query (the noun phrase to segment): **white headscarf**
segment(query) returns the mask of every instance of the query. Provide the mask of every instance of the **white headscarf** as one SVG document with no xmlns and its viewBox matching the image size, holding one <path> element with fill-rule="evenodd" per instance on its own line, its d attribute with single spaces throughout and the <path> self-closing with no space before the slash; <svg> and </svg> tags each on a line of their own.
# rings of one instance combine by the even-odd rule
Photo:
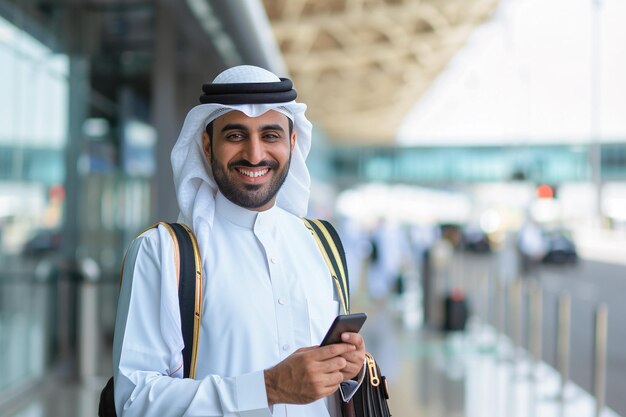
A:
<svg viewBox="0 0 626 417">
<path fill-rule="evenodd" d="M 218 190 L 210 164 L 206 159 L 202 145 L 202 134 L 208 124 L 216 118 L 234 110 L 240 111 L 250 117 L 257 117 L 270 110 L 281 112 L 292 120 L 296 134 L 296 145 L 293 151 L 289 173 L 277 196 L 276 205 L 298 216 L 304 216 L 307 211 L 310 188 L 310 177 L 305 161 L 310 149 L 312 126 L 305 116 L 306 105 L 294 101 L 284 103 L 229 105 L 207 103 L 199 105 L 191 109 L 187 115 L 180 134 L 171 154 L 171 159 L 177 198 L 180 210 L 178 221 L 190 225 L 202 243 L 212 228 L 215 208 L 215 196 Z M 243 83 L 280 82 L 279 77 L 263 68 L 243 65 L 231 68 L 221 73 L 214 79 L 212 83 Z"/>
</svg>

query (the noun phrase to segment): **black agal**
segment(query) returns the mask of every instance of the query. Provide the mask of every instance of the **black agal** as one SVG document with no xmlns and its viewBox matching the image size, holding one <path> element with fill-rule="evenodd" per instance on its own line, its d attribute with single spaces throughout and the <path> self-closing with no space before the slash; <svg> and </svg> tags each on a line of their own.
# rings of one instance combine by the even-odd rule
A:
<svg viewBox="0 0 626 417">
<path fill-rule="evenodd" d="M 293 87 L 292 81 L 286 78 L 280 78 L 280 82 L 240 83 L 205 83 L 202 87 L 203 93 L 199 99 L 202 104 L 212 103 L 223 104 L 253 104 L 276 103 L 283 103 L 293 101 L 297 96 L 296 90 Z"/>
</svg>

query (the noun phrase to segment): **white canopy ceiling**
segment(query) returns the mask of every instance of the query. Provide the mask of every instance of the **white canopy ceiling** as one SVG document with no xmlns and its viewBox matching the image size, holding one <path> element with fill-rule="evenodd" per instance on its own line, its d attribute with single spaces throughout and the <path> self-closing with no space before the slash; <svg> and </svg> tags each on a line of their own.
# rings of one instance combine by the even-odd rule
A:
<svg viewBox="0 0 626 417">
<path fill-rule="evenodd" d="M 477 29 L 466 45 L 454 58 L 406 118 L 398 132 L 397 141 L 401 144 L 423 146 L 562 143 L 587 143 L 595 136 L 606 142 L 626 140 L 626 6 L 625 0 L 602 0 L 594 11 L 593 0 L 507 0 L 502 2 L 492 20 Z M 593 94 L 594 83 L 598 86 L 597 95 Z M 596 23 L 600 29 L 594 34 L 593 28 Z M 593 66 L 592 56 L 600 57 Z"/>
<path fill-rule="evenodd" d="M 324 129 L 332 141 L 344 144 L 392 144 L 398 127 L 408 111 L 454 54 L 461 48 L 477 25 L 489 18 L 499 0 L 263 0 L 276 38 L 301 100 L 309 105 L 308 113 L 316 125 Z"/>
</svg>

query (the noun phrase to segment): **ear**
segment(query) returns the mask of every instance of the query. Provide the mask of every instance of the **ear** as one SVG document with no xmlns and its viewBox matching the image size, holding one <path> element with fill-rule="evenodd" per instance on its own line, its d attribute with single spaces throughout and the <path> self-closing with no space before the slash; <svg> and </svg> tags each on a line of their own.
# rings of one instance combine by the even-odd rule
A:
<svg viewBox="0 0 626 417">
<path fill-rule="evenodd" d="M 207 132 L 203 130 L 202 137 L 202 146 L 204 153 L 205 156 L 208 162 L 212 161 L 211 160 L 211 140 Z"/>
<path fill-rule="evenodd" d="M 297 139 L 297 134 L 296 136 L 295 128 L 292 132 L 290 139 L 290 147 L 291 151 L 293 151 L 295 147 Z"/>
</svg>

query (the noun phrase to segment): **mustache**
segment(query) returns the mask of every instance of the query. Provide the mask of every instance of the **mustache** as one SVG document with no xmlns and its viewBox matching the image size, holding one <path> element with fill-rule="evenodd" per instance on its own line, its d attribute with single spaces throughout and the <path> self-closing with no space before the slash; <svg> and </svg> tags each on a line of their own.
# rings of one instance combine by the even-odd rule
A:
<svg viewBox="0 0 626 417">
<path fill-rule="evenodd" d="M 278 161 L 265 160 L 260 162 L 256 164 L 253 164 L 246 160 L 238 160 L 240 161 L 235 161 L 228 164 L 228 168 L 231 169 L 237 167 L 256 168 L 267 167 L 273 169 L 278 167 Z"/>
</svg>

